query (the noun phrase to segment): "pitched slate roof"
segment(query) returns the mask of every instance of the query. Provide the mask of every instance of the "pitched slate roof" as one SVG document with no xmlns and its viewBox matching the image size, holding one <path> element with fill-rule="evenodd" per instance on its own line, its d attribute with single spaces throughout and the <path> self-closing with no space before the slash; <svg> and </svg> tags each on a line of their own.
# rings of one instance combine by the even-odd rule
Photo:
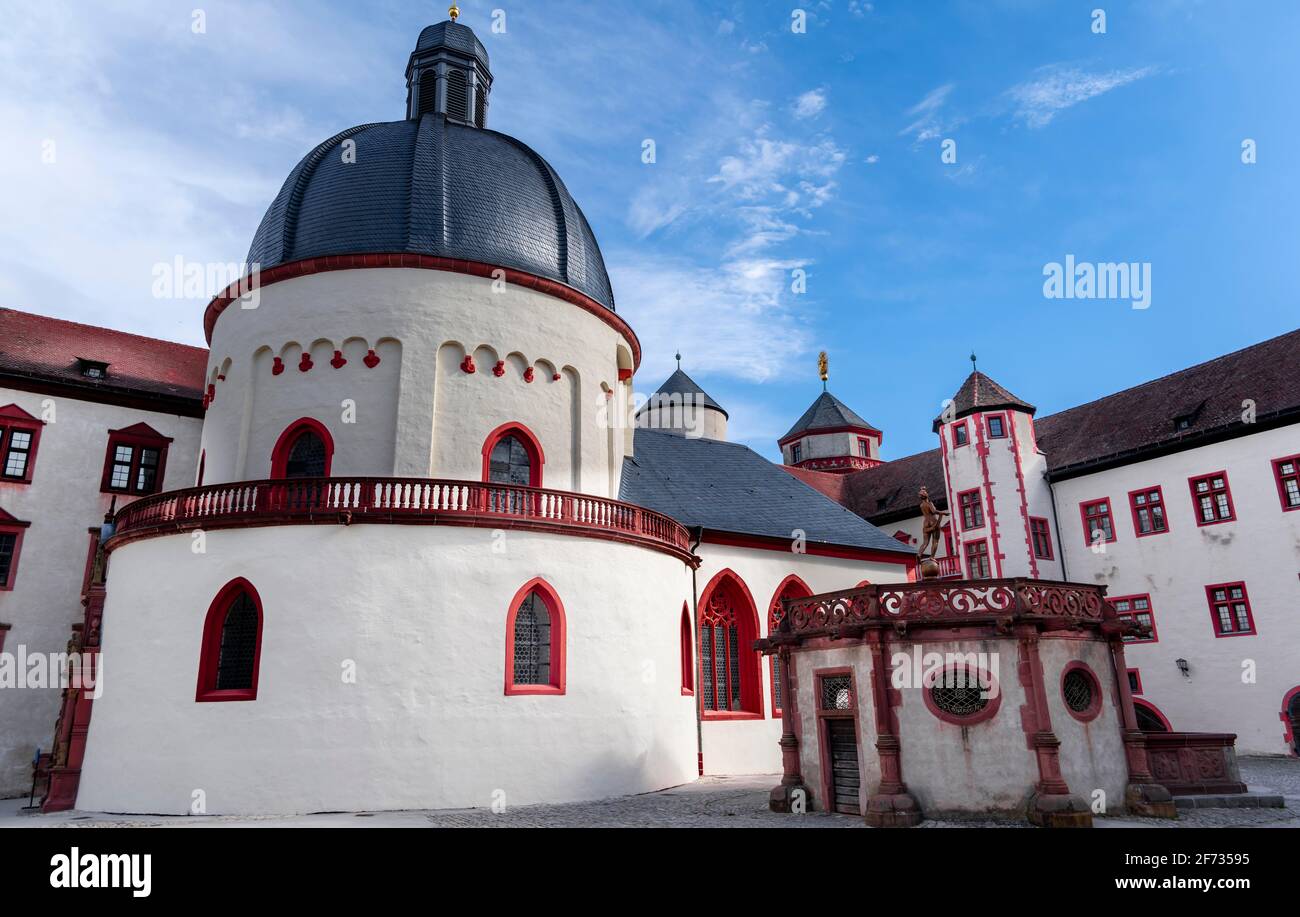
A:
<svg viewBox="0 0 1300 917">
<path fill-rule="evenodd" d="M 613 310 L 614 297 L 601 252 L 587 220 L 556 172 L 537 152 L 508 135 L 451 121 L 439 113 L 427 113 L 418 119 L 360 125 L 342 132 L 320 144 L 295 166 L 267 211 L 253 239 L 247 260 L 266 269 L 282 263 L 321 256 L 364 253 L 414 253 L 465 260 L 520 270 L 570 286 Z M 355 142 L 355 161 L 347 161 L 340 151 L 345 140 Z"/>
<path fill-rule="evenodd" d="M 0 307 L 0 383 L 7 377 L 22 377 L 72 385 L 108 393 L 159 395 L 201 401 L 208 354 L 206 349 L 101 328 Z M 79 363 L 81 359 L 109 364 L 106 378 L 99 380 L 84 377 Z"/>
<path fill-rule="evenodd" d="M 820 429 L 830 429 L 846 427 L 857 427 L 872 430 L 877 429 L 849 408 L 829 392 L 824 391 L 820 395 L 779 441 L 783 443 L 794 436 Z"/>
<path fill-rule="evenodd" d="M 1014 395 L 982 372 L 974 371 L 967 378 L 952 399 L 955 419 L 978 411 L 993 410 L 1000 408 L 1013 408 L 1032 414 L 1036 413 L 1036 408 Z M 937 431 L 942 422 L 941 417 L 934 420 L 934 429 Z"/>
<path fill-rule="evenodd" d="M 684 524 L 735 533 L 790 539 L 794 531 L 803 530 L 809 542 L 909 553 L 907 548 L 855 514 L 790 475 L 784 470 L 743 445 L 646 429 L 635 430 L 634 455 L 624 460 L 620 499 L 668 514 Z"/>
<path fill-rule="evenodd" d="M 466 56 L 478 58 L 486 67 L 489 63 L 488 52 L 471 28 L 457 22 L 443 21 L 424 28 L 419 35 L 416 48 L 417 52 L 436 47 L 444 47 L 457 51 Z"/>
<path fill-rule="evenodd" d="M 1038 446 L 1046 455 L 1049 474 L 1058 479 L 1105 466 L 1123 464 L 1250 431 L 1242 417 L 1244 401 L 1255 404 L 1254 429 L 1300 420 L 1300 329 L 1035 421 Z M 941 452 L 936 449 L 843 476 L 842 502 L 861 515 L 878 523 L 918 513 L 917 489 L 924 484 L 937 504 L 945 496 Z M 1003 397 L 984 389 L 987 406 Z"/>
<path fill-rule="evenodd" d="M 691 378 L 679 368 L 656 390 L 655 395 L 679 395 L 692 397 L 695 403 L 717 410 L 729 419 L 728 413 Z M 654 405 L 655 400 L 652 396 L 638 411 L 638 415 Z"/>
</svg>

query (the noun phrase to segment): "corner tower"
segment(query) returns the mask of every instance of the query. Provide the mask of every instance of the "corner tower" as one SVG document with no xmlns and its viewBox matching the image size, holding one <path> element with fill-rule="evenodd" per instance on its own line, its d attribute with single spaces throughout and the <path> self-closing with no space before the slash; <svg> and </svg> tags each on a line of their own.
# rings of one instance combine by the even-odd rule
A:
<svg viewBox="0 0 1300 917">
<path fill-rule="evenodd" d="M 636 427 L 646 428 L 723 441 L 727 440 L 728 413 L 689 376 L 680 367 L 681 354 L 677 354 L 678 368 L 636 412 Z"/>
<path fill-rule="evenodd" d="M 828 391 L 823 391 L 786 434 L 778 441 L 784 465 L 834 473 L 846 473 L 881 465 L 880 450 L 883 433 L 868 422 Z"/>
</svg>

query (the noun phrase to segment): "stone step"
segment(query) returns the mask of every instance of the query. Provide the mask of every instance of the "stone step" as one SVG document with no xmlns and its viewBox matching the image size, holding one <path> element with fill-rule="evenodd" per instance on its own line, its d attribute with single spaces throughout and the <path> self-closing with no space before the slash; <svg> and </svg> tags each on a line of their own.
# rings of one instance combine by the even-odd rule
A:
<svg viewBox="0 0 1300 917">
<path fill-rule="evenodd" d="M 1244 793 L 1191 795 L 1174 795 L 1173 800 L 1178 809 L 1206 808 L 1245 808 L 1262 807 L 1281 808 L 1285 807 L 1285 798 L 1280 794 L 1256 792 Z"/>
</svg>

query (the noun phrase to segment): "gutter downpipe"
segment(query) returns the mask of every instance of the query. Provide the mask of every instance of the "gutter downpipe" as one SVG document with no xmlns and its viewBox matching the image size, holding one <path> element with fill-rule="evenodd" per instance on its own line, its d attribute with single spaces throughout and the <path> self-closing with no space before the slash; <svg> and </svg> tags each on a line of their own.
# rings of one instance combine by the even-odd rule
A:
<svg viewBox="0 0 1300 917">
<path fill-rule="evenodd" d="M 697 677 L 701 669 L 697 664 L 698 647 L 696 645 L 699 636 L 697 571 L 699 564 L 694 564 L 691 569 L 692 585 L 692 604 L 691 665 L 697 668 Z M 699 677 L 694 678 L 697 693 L 695 698 L 697 743 L 697 761 L 698 775 L 703 777 L 702 716 L 702 697 L 703 685 L 699 683 Z M 692 538 L 691 553 L 699 560 L 696 552 L 703 539 L 704 527 L 699 525 L 688 528 Z"/>
</svg>

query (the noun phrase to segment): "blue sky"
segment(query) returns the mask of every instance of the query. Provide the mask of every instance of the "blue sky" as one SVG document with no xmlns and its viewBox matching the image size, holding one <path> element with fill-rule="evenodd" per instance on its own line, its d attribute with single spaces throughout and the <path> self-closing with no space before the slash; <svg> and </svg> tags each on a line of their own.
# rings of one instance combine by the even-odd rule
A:
<svg viewBox="0 0 1300 917">
<path fill-rule="evenodd" d="M 775 441 L 817 395 L 816 351 L 830 351 L 832 391 L 883 431 L 887 459 L 934 447 L 929 421 L 966 376 L 972 348 L 982 369 L 1047 414 L 1296 328 L 1300 125 L 1300 5 L 1292 2 L 1063 2 L 807 1 L 806 32 L 792 31 L 792 3 L 470 1 L 460 6 L 493 55 L 491 126 L 524 139 L 557 167 L 600 238 L 620 306 L 646 350 L 637 388 L 652 392 L 683 351 L 683 366 L 731 412 L 733 437 L 775 457 Z M 0 223 L 0 304 L 200 344 L 203 298 L 158 300 L 151 293 L 155 263 L 241 261 L 260 217 L 294 163 L 318 141 L 352 124 L 403 117 L 405 62 L 421 26 L 445 17 L 442 4 L 214 2 L 204 5 L 206 32 L 194 33 L 192 12 L 201 2 L 5 3 L 0 59 L 4 219 Z M 1072 254 L 1077 261 L 1150 263 L 1151 307 L 1135 311 L 1127 301 L 1045 299 L 1042 267 Z M 1257 163 L 1240 161 L 1245 138 L 1257 142 Z M 1106 10 L 1106 34 L 1093 33 L 1092 9 Z M 505 10 L 505 33 L 491 32 L 492 9 Z M 807 292 L 791 292 L 794 270 L 806 271 Z M 642 163 L 644 140 L 655 140 L 656 162 Z M 956 162 L 941 161 L 943 141 L 956 142 Z"/>
</svg>

